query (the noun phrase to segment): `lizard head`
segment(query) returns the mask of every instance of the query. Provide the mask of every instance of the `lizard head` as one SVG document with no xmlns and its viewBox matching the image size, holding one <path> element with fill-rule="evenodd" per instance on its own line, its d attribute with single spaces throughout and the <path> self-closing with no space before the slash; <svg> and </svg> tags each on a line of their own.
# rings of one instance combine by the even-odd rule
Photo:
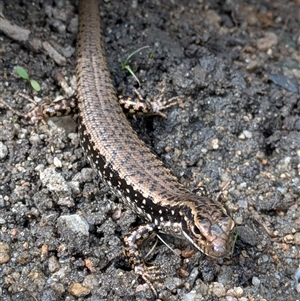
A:
<svg viewBox="0 0 300 301">
<path fill-rule="evenodd" d="M 195 246 L 199 250 L 211 257 L 218 258 L 227 256 L 231 251 L 233 239 L 232 231 L 234 226 L 234 222 L 228 215 L 225 209 L 218 201 L 214 201 L 205 197 L 201 197 L 201 202 L 195 202 L 197 201 L 190 202 L 190 206 L 181 209 L 183 219 L 182 220 L 182 235 Z"/>
</svg>

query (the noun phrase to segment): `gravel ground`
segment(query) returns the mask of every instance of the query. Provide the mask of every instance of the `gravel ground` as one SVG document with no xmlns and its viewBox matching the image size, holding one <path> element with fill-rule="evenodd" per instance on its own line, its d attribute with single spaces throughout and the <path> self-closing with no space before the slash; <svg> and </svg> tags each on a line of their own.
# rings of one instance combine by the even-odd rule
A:
<svg viewBox="0 0 300 301">
<path fill-rule="evenodd" d="M 132 119 L 132 123 L 142 139 L 153 149 L 187 187 L 193 189 L 204 185 L 214 198 L 229 180 L 231 184 L 223 191 L 222 200 L 230 211 L 235 222 L 238 236 L 232 257 L 216 261 L 196 252 L 184 242 L 168 237 L 164 238 L 180 256 L 174 254 L 160 241 L 147 260 L 151 264 L 160 266 L 164 279 L 154 282 L 161 300 L 174 300 L 191 301 L 202 300 L 227 301 L 300 300 L 299 270 L 300 244 L 300 115 L 300 101 L 298 84 L 300 79 L 300 1 L 229 1 L 225 3 L 205 1 L 132 1 L 101 1 L 102 17 L 108 61 L 116 88 L 120 95 L 132 95 L 134 86 L 147 100 L 158 96 L 165 80 L 165 97 L 182 96 L 182 102 L 166 111 L 167 119 L 155 117 Z M 122 205 L 99 180 L 84 158 L 77 134 L 76 115 L 49 119 L 36 125 L 29 125 L 9 110 L 0 107 L 0 299 L 5 301 L 18 300 L 151 300 L 151 290 L 143 293 L 144 283 L 134 275 L 122 254 L 122 237 L 141 221 Z M 75 49 L 77 26 L 77 1 L 8 1 L 0 2 L 5 18 L 51 44 L 65 59 L 65 64 L 56 62 L 44 51 L 34 52 L 29 46 L 13 40 L 0 32 L 0 93 L 2 99 L 19 111 L 28 112 L 33 105 L 20 96 L 20 92 L 38 101 L 48 102 L 65 95 L 53 77 L 59 71 L 64 75 L 69 85 L 75 89 Z M 20 79 L 14 70 L 16 66 L 23 66 L 42 86 L 42 92 L 34 92 L 25 80 Z M 141 82 L 139 87 L 134 78 L 120 68 L 120 61 L 133 51 L 146 45 L 150 47 L 141 51 L 131 59 L 130 65 Z M 154 239 L 141 248 L 146 253 Z"/>
</svg>

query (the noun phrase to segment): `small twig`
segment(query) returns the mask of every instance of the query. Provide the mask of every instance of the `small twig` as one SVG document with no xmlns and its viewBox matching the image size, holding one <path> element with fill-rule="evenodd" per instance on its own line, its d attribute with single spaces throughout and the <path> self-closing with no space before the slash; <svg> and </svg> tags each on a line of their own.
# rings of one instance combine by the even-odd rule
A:
<svg viewBox="0 0 300 301">
<path fill-rule="evenodd" d="M 223 192 L 227 189 L 231 182 L 231 180 L 230 180 L 226 182 L 219 192 L 216 197 L 217 202 L 218 201 Z"/>
<path fill-rule="evenodd" d="M 62 66 L 66 64 L 66 59 L 59 53 L 46 41 L 41 40 L 37 37 L 29 30 L 16 25 L 5 18 L 1 11 L 0 18 L 0 31 L 6 35 L 13 40 L 23 44 L 24 46 L 29 48 L 32 51 L 38 52 L 42 51 L 46 51 L 51 58 L 59 65 Z"/>
</svg>

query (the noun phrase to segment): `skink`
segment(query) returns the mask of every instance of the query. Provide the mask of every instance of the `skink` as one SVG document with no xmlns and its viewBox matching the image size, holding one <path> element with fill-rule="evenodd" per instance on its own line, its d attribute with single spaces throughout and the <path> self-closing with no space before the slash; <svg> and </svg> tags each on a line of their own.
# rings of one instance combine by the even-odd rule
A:
<svg viewBox="0 0 300 301">
<path fill-rule="evenodd" d="M 82 146 L 87 157 L 93 168 L 98 171 L 101 178 L 110 188 L 113 193 L 128 207 L 147 222 L 136 231 L 126 236 L 125 241 L 126 252 L 136 273 L 147 279 L 146 272 L 136 245 L 136 241 L 145 234 L 152 231 L 163 232 L 178 237 L 185 238 L 199 250 L 210 256 L 218 258 L 226 256 L 229 252 L 231 246 L 234 223 L 220 203 L 205 196 L 199 196 L 186 189 L 154 153 L 138 137 L 120 107 L 107 65 L 100 22 L 100 15 L 97 0 L 79 0 L 79 26 L 77 42 L 77 69 L 79 120 L 79 132 Z"/>
</svg>

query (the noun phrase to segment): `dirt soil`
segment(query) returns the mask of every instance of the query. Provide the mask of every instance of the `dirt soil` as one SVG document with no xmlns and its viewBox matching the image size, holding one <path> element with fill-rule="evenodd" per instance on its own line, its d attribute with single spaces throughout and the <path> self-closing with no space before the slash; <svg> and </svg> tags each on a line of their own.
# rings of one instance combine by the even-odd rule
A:
<svg viewBox="0 0 300 301">
<path fill-rule="evenodd" d="M 144 98 L 152 99 L 159 95 L 165 81 L 165 98 L 183 96 L 178 105 L 166 110 L 167 118 L 153 117 L 131 118 L 134 127 L 142 138 L 175 173 L 181 182 L 191 189 L 204 185 L 215 198 L 229 180 L 229 186 L 223 191 L 222 200 L 236 223 L 237 240 L 231 257 L 215 261 L 196 251 L 188 244 L 166 236 L 165 240 L 179 255 L 175 254 L 160 241 L 147 259 L 149 265 L 160 266 L 163 278 L 154 282 L 160 300 L 268 301 L 279 300 L 300 301 L 299 269 L 300 247 L 300 101 L 298 84 L 300 79 L 300 0 L 288 1 L 166 1 L 109 1 L 100 1 L 103 28 L 108 61 L 117 92 L 121 95 L 134 95 L 133 88 L 137 88 Z M 0 299 L 5 301 L 16 300 L 154 300 L 150 289 L 132 271 L 123 255 L 122 237 L 142 221 L 119 203 L 90 167 L 84 157 L 77 134 L 76 116 L 49 118 L 46 123 L 30 124 L 0 104 Z M 8 0 L 0 3 L 4 17 L 14 24 L 31 31 L 32 35 L 52 45 L 67 62 L 58 64 L 46 51 L 34 51 L 26 44 L 0 33 L 0 98 L 25 114 L 34 105 L 20 96 L 20 92 L 39 102 L 49 102 L 65 94 L 53 76 L 60 71 L 70 86 L 76 89 L 75 52 L 78 15 L 77 1 Z M 14 72 L 17 65 L 25 68 L 31 77 L 40 83 L 42 90 L 37 93 Z M 129 64 L 140 81 L 140 86 L 126 70 L 121 70 L 120 64 L 130 53 L 146 45 L 150 46 L 132 57 Z M 154 238 L 141 247 L 145 254 L 156 239 Z"/>
</svg>

